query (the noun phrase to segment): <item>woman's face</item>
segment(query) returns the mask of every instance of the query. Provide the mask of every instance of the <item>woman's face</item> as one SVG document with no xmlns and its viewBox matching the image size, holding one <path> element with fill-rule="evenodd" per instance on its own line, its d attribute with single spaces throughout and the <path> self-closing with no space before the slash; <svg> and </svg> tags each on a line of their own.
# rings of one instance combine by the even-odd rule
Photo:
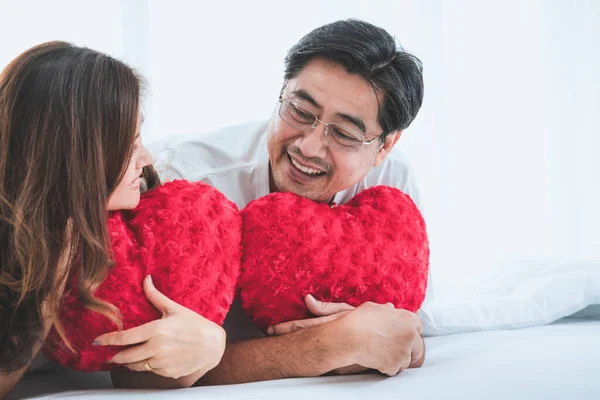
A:
<svg viewBox="0 0 600 400">
<path fill-rule="evenodd" d="M 109 197 L 107 208 L 109 211 L 135 208 L 138 204 L 140 200 L 140 186 L 141 182 L 140 178 L 143 168 L 151 164 L 152 158 L 147 149 L 143 146 L 140 135 L 141 118 L 138 118 L 138 126 L 136 132 L 136 137 L 132 154 L 125 173 L 122 179 L 118 184 L 113 192 Z"/>
</svg>

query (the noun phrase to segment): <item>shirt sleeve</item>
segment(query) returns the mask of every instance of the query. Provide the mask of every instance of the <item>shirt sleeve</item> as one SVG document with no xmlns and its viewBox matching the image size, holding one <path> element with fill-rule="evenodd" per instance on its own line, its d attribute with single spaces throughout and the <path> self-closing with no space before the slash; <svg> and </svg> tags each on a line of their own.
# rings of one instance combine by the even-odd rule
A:
<svg viewBox="0 0 600 400">
<path fill-rule="evenodd" d="M 409 195 L 419 210 L 424 214 L 424 209 L 423 200 L 419 190 L 415 172 L 408 157 L 402 153 L 397 153 L 391 156 L 381 165 L 373 169 L 366 178 L 365 188 L 380 185 L 384 185 L 396 188 Z"/>
<path fill-rule="evenodd" d="M 153 165 L 159 176 L 161 182 L 166 182 L 179 179 L 186 179 L 181 171 L 173 165 L 174 151 L 167 142 L 156 142 L 155 143 L 151 143 L 146 146 L 148 150 L 152 155 Z"/>
</svg>

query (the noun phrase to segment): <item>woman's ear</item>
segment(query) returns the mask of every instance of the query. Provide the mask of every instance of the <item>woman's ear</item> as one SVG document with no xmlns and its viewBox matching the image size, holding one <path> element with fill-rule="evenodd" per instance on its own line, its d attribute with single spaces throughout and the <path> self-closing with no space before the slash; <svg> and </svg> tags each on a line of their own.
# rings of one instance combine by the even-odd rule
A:
<svg viewBox="0 0 600 400">
<path fill-rule="evenodd" d="M 373 166 L 376 167 L 382 164 L 389 153 L 398 141 L 402 133 L 401 129 L 391 133 L 386 137 L 385 141 L 381 144 L 374 160 Z"/>
</svg>

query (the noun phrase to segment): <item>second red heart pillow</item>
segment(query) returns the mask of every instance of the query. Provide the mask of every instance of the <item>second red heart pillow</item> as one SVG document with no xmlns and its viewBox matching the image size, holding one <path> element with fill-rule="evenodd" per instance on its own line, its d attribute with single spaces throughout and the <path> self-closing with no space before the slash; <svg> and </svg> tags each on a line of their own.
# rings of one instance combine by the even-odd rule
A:
<svg viewBox="0 0 600 400">
<path fill-rule="evenodd" d="M 345 205 L 333 208 L 290 193 L 274 193 L 252 202 L 242 210 L 242 231 L 243 247 L 242 268 L 238 288 L 243 307 L 260 329 L 286 321 L 310 317 L 303 298 L 310 293 L 320 300 L 330 302 L 343 302 L 356 306 L 368 301 L 379 303 L 392 302 L 395 307 L 415 311 L 420 308 L 425 296 L 429 262 L 429 244 L 423 217 L 409 196 L 392 187 L 378 186 L 361 192 Z"/>
</svg>

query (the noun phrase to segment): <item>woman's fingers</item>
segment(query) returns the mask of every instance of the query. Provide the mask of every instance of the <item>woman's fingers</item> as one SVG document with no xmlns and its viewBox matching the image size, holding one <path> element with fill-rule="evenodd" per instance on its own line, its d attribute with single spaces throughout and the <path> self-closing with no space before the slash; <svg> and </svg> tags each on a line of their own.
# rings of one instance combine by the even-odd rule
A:
<svg viewBox="0 0 600 400">
<path fill-rule="evenodd" d="M 93 343 L 94 346 L 123 345 L 130 345 L 142 343 L 147 341 L 155 334 L 157 323 L 161 320 L 156 320 L 125 331 L 117 331 L 102 335 L 96 338 Z"/>
<path fill-rule="evenodd" d="M 175 312 L 183 309 L 181 305 L 171 299 L 159 291 L 154 285 L 151 275 L 148 275 L 145 280 L 144 278 L 143 287 L 146 295 L 148 299 L 164 316 L 169 315 Z"/>
<path fill-rule="evenodd" d="M 151 341 L 140 345 L 129 348 L 120 352 L 113 356 L 109 362 L 113 363 L 122 364 L 127 364 L 139 362 L 146 360 L 154 356 L 158 350 L 153 347 Z"/>
</svg>

